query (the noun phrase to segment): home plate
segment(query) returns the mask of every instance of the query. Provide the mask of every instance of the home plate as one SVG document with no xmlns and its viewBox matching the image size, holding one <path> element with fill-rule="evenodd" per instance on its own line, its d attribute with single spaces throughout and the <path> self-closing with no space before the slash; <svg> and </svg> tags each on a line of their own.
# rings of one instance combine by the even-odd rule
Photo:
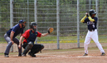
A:
<svg viewBox="0 0 107 63">
<path fill-rule="evenodd" d="M 88 58 L 93 56 L 76 56 L 79 58 Z"/>
</svg>

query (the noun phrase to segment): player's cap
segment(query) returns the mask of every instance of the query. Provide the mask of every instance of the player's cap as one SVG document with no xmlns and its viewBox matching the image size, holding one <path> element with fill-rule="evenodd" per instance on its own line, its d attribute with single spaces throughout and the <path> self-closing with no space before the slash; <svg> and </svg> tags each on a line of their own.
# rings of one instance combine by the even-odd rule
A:
<svg viewBox="0 0 107 63">
<path fill-rule="evenodd" d="M 19 23 L 23 23 L 26 22 L 26 21 L 22 19 L 23 20 L 19 20 Z"/>
</svg>

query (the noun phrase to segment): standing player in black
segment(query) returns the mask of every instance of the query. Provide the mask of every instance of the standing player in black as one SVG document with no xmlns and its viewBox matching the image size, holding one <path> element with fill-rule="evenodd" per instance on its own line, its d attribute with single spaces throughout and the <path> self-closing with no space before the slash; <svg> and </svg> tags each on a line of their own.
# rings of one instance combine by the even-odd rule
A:
<svg viewBox="0 0 107 63">
<path fill-rule="evenodd" d="M 104 56 L 105 55 L 105 51 L 103 50 L 102 45 L 99 43 L 99 41 L 98 41 L 98 33 L 97 33 L 97 21 L 98 21 L 98 18 L 94 16 L 96 15 L 96 13 L 95 10 L 92 9 L 89 11 L 89 15 L 88 14 L 87 12 L 86 15 L 81 20 L 82 23 L 87 23 L 87 26 L 88 26 L 88 32 L 85 39 L 85 42 L 84 42 L 84 50 L 85 50 L 85 53 L 84 56 L 87 56 L 88 55 L 88 45 L 90 42 L 92 38 L 95 43 L 96 44 L 100 51 L 102 53 L 101 56 Z M 90 16 L 89 16 L 90 15 Z"/>
</svg>

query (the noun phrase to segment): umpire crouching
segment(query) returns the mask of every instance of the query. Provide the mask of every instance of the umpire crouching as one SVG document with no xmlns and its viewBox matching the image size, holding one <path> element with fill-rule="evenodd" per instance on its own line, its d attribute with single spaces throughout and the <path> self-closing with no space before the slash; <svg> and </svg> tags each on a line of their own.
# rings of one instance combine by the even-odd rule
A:
<svg viewBox="0 0 107 63">
<path fill-rule="evenodd" d="M 11 47 L 15 42 L 18 46 L 19 44 L 19 40 L 15 37 L 19 34 L 23 34 L 23 31 L 25 27 L 26 21 L 24 20 L 20 20 L 19 23 L 14 26 L 5 33 L 4 37 L 8 44 L 7 45 L 6 49 L 4 53 L 5 57 L 9 57 L 9 52 Z M 19 55 L 17 56 L 21 56 L 22 51 L 20 47 L 20 50 L 18 47 Z"/>
<path fill-rule="evenodd" d="M 36 57 L 35 53 L 37 53 L 43 49 L 45 47 L 41 44 L 34 44 L 34 42 L 37 37 L 46 36 L 50 33 L 49 32 L 41 34 L 40 32 L 36 31 L 36 25 L 38 25 L 34 22 L 31 22 L 30 27 L 30 29 L 26 30 L 24 34 L 21 36 L 19 41 L 20 43 L 19 44 L 19 48 L 21 48 L 22 40 L 24 37 L 23 46 L 24 50 L 22 54 L 23 56 L 27 56 L 26 55 L 29 50 L 31 51 L 28 53 L 31 57 Z"/>
</svg>

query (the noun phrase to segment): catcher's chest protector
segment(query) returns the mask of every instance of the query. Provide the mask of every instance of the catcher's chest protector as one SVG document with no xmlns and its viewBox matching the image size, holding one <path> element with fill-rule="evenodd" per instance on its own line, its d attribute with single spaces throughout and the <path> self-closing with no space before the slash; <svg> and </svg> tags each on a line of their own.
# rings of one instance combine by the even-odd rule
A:
<svg viewBox="0 0 107 63">
<path fill-rule="evenodd" d="M 30 34 L 27 40 L 27 42 L 31 42 L 29 41 L 34 42 L 37 36 L 37 32 L 34 32 L 34 34 L 31 30 L 29 33 Z"/>
</svg>

